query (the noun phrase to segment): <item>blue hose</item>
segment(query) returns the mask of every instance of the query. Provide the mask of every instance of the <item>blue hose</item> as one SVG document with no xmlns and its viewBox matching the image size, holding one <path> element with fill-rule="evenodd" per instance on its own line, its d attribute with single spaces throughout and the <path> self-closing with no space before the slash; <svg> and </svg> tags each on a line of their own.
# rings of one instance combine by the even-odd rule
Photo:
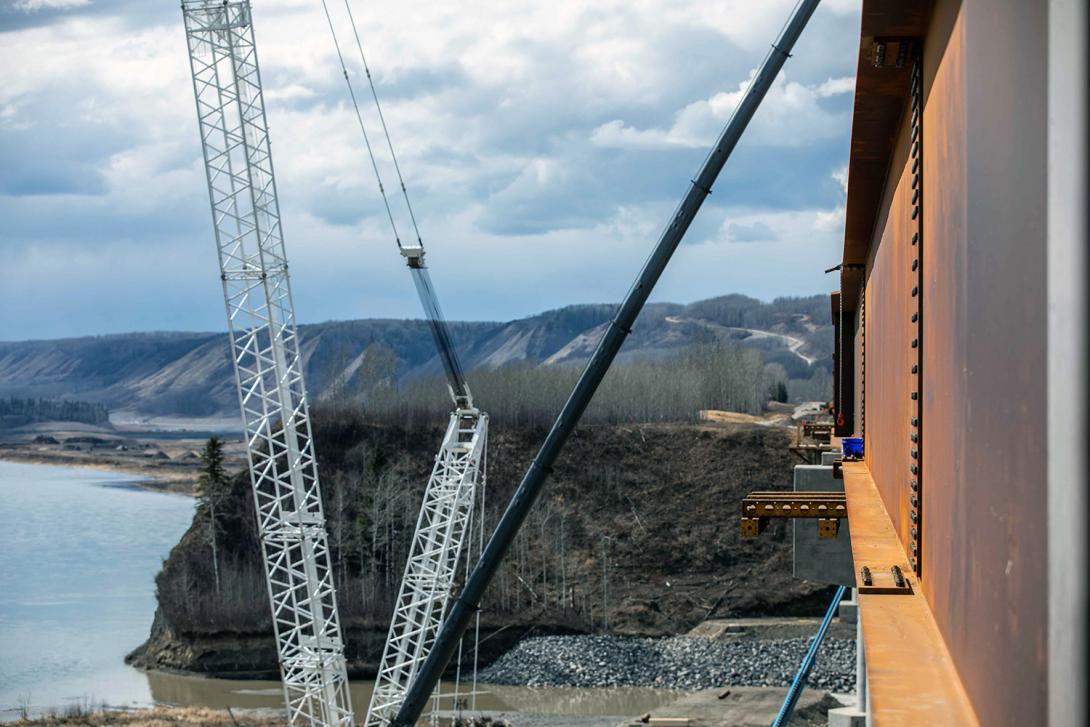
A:
<svg viewBox="0 0 1090 727">
<path fill-rule="evenodd" d="M 772 727 L 783 727 L 787 725 L 794 711 L 802 691 L 805 686 L 811 671 L 816 661 L 817 652 L 821 645 L 833 616 L 846 590 L 845 586 L 839 586 L 835 593 L 822 622 L 796 674 Z"/>
</svg>

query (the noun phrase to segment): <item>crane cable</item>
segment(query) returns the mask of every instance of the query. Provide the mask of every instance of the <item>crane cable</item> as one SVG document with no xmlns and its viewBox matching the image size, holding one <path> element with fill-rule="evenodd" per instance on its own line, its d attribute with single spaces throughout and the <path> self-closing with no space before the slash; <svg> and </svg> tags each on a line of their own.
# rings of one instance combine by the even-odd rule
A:
<svg viewBox="0 0 1090 727">
<path fill-rule="evenodd" d="M 321 0 L 323 9 L 342 71 L 359 125 L 392 231 L 399 249 L 403 247 L 370 139 L 362 115 L 352 81 L 348 72 L 339 40 L 330 13 L 327 0 Z M 369 67 L 366 60 L 358 30 L 348 0 L 343 0 L 353 29 L 357 47 L 371 91 L 398 180 L 418 245 L 422 248 L 423 244 L 415 216 L 404 181 Z"/>
<path fill-rule="evenodd" d="M 378 115 L 380 121 L 402 193 L 418 244 L 422 247 L 422 242 L 416 219 L 402 175 L 377 93 L 376 88 L 364 52 L 356 23 L 348 0 L 344 0 L 345 5 L 352 28 L 361 60 L 369 85 Z"/>
<path fill-rule="evenodd" d="M 368 133 L 329 8 L 328 0 L 321 0 L 323 9 L 341 68 L 384 205 L 398 248 L 406 257 L 442 363 L 448 377 L 452 397 L 458 408 L 473 408 L 472 396 L 447 326 L 443 318 L 435 292 L 423 261 L 423 244 L 415 215 L 397 158 L 372 75 L 369 68 L 349 0 L 344 2 L 359 54 L 398 181 L 416 240 L 416 246 L 404 247 L 398 230 L 370 137 Z"/>
<path fill-rule="evenodd" d="M 438 305 L 438 301 L 425 270 L 421 267 L 413 270 L 421 301 L 425 308 L 440 355 L 452 384 L 452 392 L 459 403 L 459 393 L 465 397 L 464 401 L 471 403 L 463 374 Z M 345 81 L 392 231 L 399 250 L 404 249 L 373 149 L 362 115 L 352 81 L 347 69 L 339 39 L 333 23 L 327 0 L 321 0 L 323 9 Z M 418 247 L 423 251 L 423 242 L 373 79 L 364 51 L 356 22 L 348 0 L 343 0 L 361 61 L 365 73 L 413 230 Z M 478 611 L 476 631 L 474 635 L 472 682 L 472 710 L 476 708 L 479 645 L 480 641 L 480 614 Z M 484 544 L 484 494 L 482 490 L 480 505 L 479 534 L 479 553 Z M 460 658 L 454 689 L 456 699 L 461 679 Z M 467 549 L 467 572 L 473 534 Z M 438 703 L 432 717 L 438 714 Z M 472 513 L 469 527 L 472 534 Z M 461 392 L 456 392 L 454 387 L 461 387 Z M 460 639 L 459 652 L 463 646 Z"/>
</svg>

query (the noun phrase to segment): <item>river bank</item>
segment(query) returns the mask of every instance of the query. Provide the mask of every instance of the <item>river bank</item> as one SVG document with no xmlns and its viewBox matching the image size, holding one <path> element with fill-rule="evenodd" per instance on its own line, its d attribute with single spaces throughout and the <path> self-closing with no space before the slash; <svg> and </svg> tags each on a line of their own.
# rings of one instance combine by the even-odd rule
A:
<svg viewBox="0 0 1090 727">
<path fill-rule="evenodd" d="M 518 552 L 506 559 L 482 604 L 482 665 L 501 655 L 524 636 L 598 633 L 646 637 L 676 636 L 711 618 L 818 615 L 828 601 L 828 587 L 791 578 L 789 530 L 775 523 L 761 539 L 743 540 L 736 525 L 740 502 L 755 482 L 790 482 L 793 464 L 787 433 L 773 428 L 666 423 L 651 425 L 601 425 L 577 430 L 555 468 L 548 489 L 520 536 Z M 443 430 L 433 426 L 400 427 L 370 423 L 353 412 L 341 411 L 314 418 L 314 437 L 349 677 L 365 680 L 375 674 L 419 507 Z M 217 589 L 206 521 L 195 521 L 171 552 L 157 578 L 158 612 L 145 644 L 131 655 L 129 662 L 142 668 L 215 676 L 274 675 L 278 670 L 249 477 L 236 477 L 217 513 L 221 530 Z M 543 432 L 532 427 L 507 426 L 490 433 L 486 531 L 491 529 L 539 446 Z"/>
<path fill-rule="evenodd" d="M 195 491 L 201 468 L 199 453 L 211 432 L 153 432 L 120 430 L 109 427 L 61 423 L 28 426 L 0 432 L 0 461 L 27 464 L 75 467 L 107 473 L 122 473 L 136 476 L 133 486 L 153 491 L 192 495 Z M 226 466 L 230 472 L 245 468 L 245 453 L 240 439 L 228 437 L 225 441 Z"/>
<path fill-rule="evenodd" d="M 189 727 L 278 727 L 284 723 L 284 715 L 272 709 L 265 713 L 253 711 L 214 710 L 203 708 L 159 708 L 132 710 L 96 709 L 84 706 L 71 706 L 40 717 L 23 717 L 11 723 L 13 727 Z"/>
<path fill-rule="evenodd" d="M 136 476 L 128 482 L 130 486 L 155 492 L 188 495 L 193 496 L 199 474 L 196 470 L 181 472 L 165 472 L 158 468 L 130 462 L 120 462 L 110 458 L 70 456 L 59 453 L 42 452 L 24 449 L 18 446 L 0 446 L 0 461 L 18 464 L 80 468 L 105 473 L 114 473 Z"/>
</svg>

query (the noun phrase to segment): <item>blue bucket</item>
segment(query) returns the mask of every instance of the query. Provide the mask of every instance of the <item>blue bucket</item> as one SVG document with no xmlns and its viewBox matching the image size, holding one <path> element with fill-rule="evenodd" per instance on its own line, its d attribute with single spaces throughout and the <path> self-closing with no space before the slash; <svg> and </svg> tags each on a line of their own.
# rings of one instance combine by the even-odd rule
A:
<svg viewBox="0 0 1090 727">
<path fill-rule="evenodd" d="M 841 439 L 843 456 L 846 459 L 861 459 L 863 456 L 864 446 L 864 442 L 863 438 L 850 437 Z"/>
</svg>

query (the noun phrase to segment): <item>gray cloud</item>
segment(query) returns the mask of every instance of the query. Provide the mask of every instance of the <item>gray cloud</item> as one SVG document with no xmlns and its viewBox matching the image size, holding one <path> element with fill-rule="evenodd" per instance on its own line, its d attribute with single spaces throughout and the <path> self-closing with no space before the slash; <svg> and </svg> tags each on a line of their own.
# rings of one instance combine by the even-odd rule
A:
<svg viewBox="0 0 1090 727">
<path fill-rule="evenodd" d="M 769 242 L 778 240 L 777 235 L 768 224 L 762 221 L 757 221 L 749 224 L 733 223 L 728 224 L 726 228 L 727 239 L 732 242 Z"/>
<path fill-rule="evenodd" d="M 466 5 L 453 15 L 446 7 L 381 3 L 356 12 L 426 242 L 436 247 L 429 257 L 450 317 L 500 319 L 574 302 L 619 298 L 722 124 L 708 100 L 736 91 L 760 59 L 793 2 L 676 3 L 652 13 L 616 0 L 602 3 Z M 13 69 L 12 82 L 0 91 L 0 256 L 0 304 L 16 311 L 0 339 L 154 328 L 219 329 L 223 322 L 216 291 L 208 208 L 177 4 L 127 0 L 96 0 L 84 5 L 0 11 L 0 64 Z M 660 294 L 682 300 L 735 291 L 761 296 L 813 293 L 827 283 L 813 271 L 835 253 L 838 234 L 832 227 L 844 190 L 831 176 L 847 159 L 851 95 L 824 85 L 852 76 L 858 17 L 846 1 L 830 0 L 816 15 L 787 67 L 785 91 L 770 99 L 721 176 Z M 415 300 L 397 258 L 316 0 L 263 0 L 254 10 L 285 225 L 301 320 L 378 315 L 417 315 Z M 687 144 L 601 144 L 594 135 L 605 126 L 666 134 L 702 104 L 710 110 L 691 127 Z M 787 257 L 776 280 L 769 279 L 745 246 L 714 245 L 747 233 L 770 230 L 777 245 L 806 252 Z M 791 93 L 804 94 L 806 115 L 792 133 L 808 133 L 806 143 L 784 144 L 772 133 L 793 107 Z M 66 289 L 37 306 L 31 301 L 62 281 Z M 173 274 L 149 286 L 167 259 Z M 719 248 L 731 248 L 738 259 L 720 260 Z"/>
</svg>

